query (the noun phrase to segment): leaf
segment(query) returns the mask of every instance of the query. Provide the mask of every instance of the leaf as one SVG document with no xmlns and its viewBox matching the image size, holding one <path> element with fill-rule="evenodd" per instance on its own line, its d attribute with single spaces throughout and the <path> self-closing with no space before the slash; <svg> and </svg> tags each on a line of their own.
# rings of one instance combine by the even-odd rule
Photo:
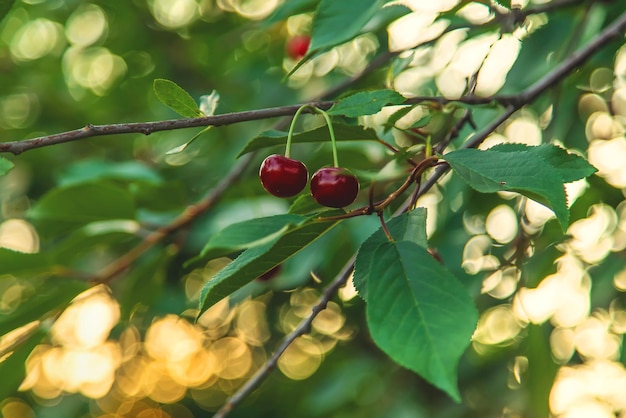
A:
<svg viewBox="0 0 626 418">
<path fill-rule="evenodd" d="M 284 20 L 289 17 L 295 15 L 307 12 L 313 11 L 317 5 L 320 0 L 290 0 L 283 3 L 266 19 L 265 24 L 268 25 Z"/>
<path fill-rule="evenodd" d="M 234 260 L 221 270 L 205 284 L 201 291 L 198 317 L 211 306 L 240 288 L 283 262 L 313 242 L 333 227 L 337 222 L 320 222 L 310 218 L 307 222 L 301 224 L 297 227 L 265 244 L 247 249 Z M 337 213 L 333 210 L 331 214 Z"/>
<path fill-rule="evenodd" d="M 504 7 L 508 9 L 511 9 L 511 0 L 496 0 L 497 3 Z"/>
<path fill-rule="evenodd" d="M 172 81 L 164 79 L 155 79 L 153 85 L 154 90 L 157 97 L 163 104 L 169 107 L 177 113 L 185 118 L 190 118 L 201 117 L 203 115 L 195 101 L 188 92 Z"/>
<path fill-rule="evenodd" d="M 15 0 L 0 0 L 0 23 L 1 23 L 3 19 L 7 16 L 13 6 L 15 2 Z"/>
<path fill-rule="evenodd" d="M 564 183 L 572 182 L 590 176 L 598 170 L 590 164 L 581 156 L 567 152 L 567 150 L 552 144 L 544 144 L 537 146 L 528 146 L 523 144 L 511 143 L 504 143 L 489 148 L 490 151 L 506 152 L 526 150 L 542 158 L 549 164 L 559 172 L 561 179 Z"/>
<path fill-rule="evenodd" d="M 18 276 L 28 274 L 34 274 L 47 271 L 54 265 L 53 259 L 46 254 L 42 253 L 32 254 L 24 253 L 11 250 L 4 248 L 0 248 L 0 276 L 5 275 L 9 275 Z"/>
<path fill-rule="evenodd" d="M 560 170 L 556 168 L 532 151 L 516 151 L 502 152 L 490 150 L 462 149 L 447 153 L 442 158 L 449 163 L 453 170 L 459 175 L 474 189 L 483 193 L 491 193 L 499 191 L 511 191 L 520 193 L 547 206 L 553 210 L 564 232 L 569 224 L 569 215 L 564 187 Z"/>
<path fill-rule="evenodd" d="M 292 214 L 282 214 L 268 217 L 252 219 L 227 226 L 216 234 L 212 236 L 201 251 L 201 257 L 211 259 L 226 255 L 239 250 L 261 245 L 274 240 L 279 236 L 284 234 L 289 230 L 308 220 L 305 217 Z"/>
<path fill-rule="evenodd" d="M 6 399 L 17 392 L 18 388 L 26 376 L 26 372 L 25 363 L 29 356 L 38 344 L 40 344 L 46 336 L 46 332 L 40 329 L 33 333 L 6 358 L 0 362 L 0 375 L 3 377 L 0 380 L 0 399 Z"/>
<path fill-rule="evenodd" d="M 92 183 L 82 183 L 54 189 L 43 196 L 31 209 L 28 213 L 29 217 L 35 221 L 38 232 L 46 236 L 52 236 L 62 233 L 66 233 L 71 230 L 95 221 L 115 219 L 133 219 L 135 212 L 134 202 L 131 193 L 126 189 L 103 182 L 96 182 Z"/>
<path fill-rule="evenodd" d="M 328 113 L 332 115 L 343 115 L 349 117 L 355 117 L 374 114 L 378 112 L 384 107 L 388 105 L 398 105 L 403 103 L 407 99 L 397 92 L 392 90 L 384 89 L 382 90 L 368 91 L 364 91 L 353 94 L 344 98 L 339 101 L 328 110 Z"/>
<path fill-rule="evenodd" d="M 8 173 L 14 166 L 14 164 L 10 161 L 5 158 L 1 157 L 0 158 L 0 176 L 2 176 Z"/>
<path fill-rule="evenodd" d="M 389 231 L 393 238 L 397 240 L 407 241 L 411 241 L 427 250 L 428 246 L 426 231 L 426 221 L 427 213 L 425 208 L 418 208 L 398 216 L 392 219 L 386 223 Z M 353 277 L 353 282 L 361 298 L 367 301 L 367 292 L 369 276 L 372 264 L 379 262 L 374 257 L 374 253 L 381 244 L 388 242 L 387 238 L 381 227 L 362 243 L 357 253 Z"/>
<path fill-rule="evenodd" d="M 199 100 L 200 102 L 199 109 L 203 115 L 208 116 L 213 116 L 216 110 L 219 103 L 220 97 L 219 93 L 215 90 L 212 90 L 210 94 L 206 95 L 202 95 Z"/>
<path fill-rule="evenodd" d="M 349 125 L 342 123 L 333 123 L 333 127 L 337 141 L 350 141 L 369 140 L 378 141 L 377 133 L 372 129 L 356 125 Z M 281 131 L 272 130 L 264 132 L 250 141 L 238 155 L 238 157 L 250 152 L 267 147 L 286 144 L 288 133 Z M 293 134 L 292 143 L 323 142 L 331 141 L 328 129 L 325 125 L 308 131 Z"/>
<path fill-rule="evenodd" d="M 373 254 L 374 262 L 369 273 L 369 296 L 366 309 L 368 326 L 372 337 L 376 344 L 397 363 L 415 372 L 448 394 L 456 401 L 460 401 L 456 373 L 458 361 L 469 344 L 477 322 L 478 314 L 473 302 L 463 285 L 422 247 L 411 241 L 382 242 Z"/>
<path fill-rule="evenodd" d="M 38 288 L 33 296 L 25 300 L 13 311 L 9 313 L 4 313 L 0 317 L 0 335 L 4 335 L 8 332 L 34 321 L 44 318 L 48 313 L 66 307 L 72 299 L 89 287 L 87 283 L 83 281 L 64 279 L 49 279 Z"/>
<path fill-rule="evenodd" d="M 323 49 L 328 49 L 348 41 L 357 36 L 363 27 L 376 13 L 380 9 L 382 4 L 380 0 L 344 0 L 340 1 L 332 0 L 321 0 L 318 6 L 312 24 L 312 34 L 311 38 L 310 51 L 313 52 Z"/>
<path fill-rule="evenodd" d="M 76 162 L 70 165 L 59 178 L 58 182 L 61 186 L 65 186 L 97 180 L 104 179 L 108 179 L 132 182 L 135 181 L 151 183 L 160 183 L 162 180 L 159 174 L 147 165 L 137 161 L 116 162 L 97 159 L 89 159 Z"/>
</svg>

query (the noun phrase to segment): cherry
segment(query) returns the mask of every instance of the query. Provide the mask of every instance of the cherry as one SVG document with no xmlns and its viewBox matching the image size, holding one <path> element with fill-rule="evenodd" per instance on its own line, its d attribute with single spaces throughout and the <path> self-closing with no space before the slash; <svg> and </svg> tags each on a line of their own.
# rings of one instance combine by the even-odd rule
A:
<svg viewBox="0 0 626 418">
<path fill-rule="evenodd" d="M 267 192 L 275 196 L 283 198 L 294 196 L 302 191 L 307 184 L 308 176 L 308 172 L 306 167 L 302 162 L 280 155 L 275 154 L 267 157 L 261 165 L 259 173 L 261 183 Z"/>
<path fill-rule="evenodd" d="M 293 59 L 298 60 L 305 56 L 308 50 L 310 42 L 310 37 L 307 35 L 298 35 L 291 38 L 287 41 L 286 47 L 286 51 L 288 56 Z"/>
<path fill-rule="evenodd" d="M 349 205 L 355 201 L 359 190 L 359 184 L 357 178 L 348 170 L 344 168 L 334 167 L 326 167 L 320 169 L 312 175 L 310 186 L 311 194 L 315 201 L 321 205 L 334 208 L 341 208 Z"/>
</svg>

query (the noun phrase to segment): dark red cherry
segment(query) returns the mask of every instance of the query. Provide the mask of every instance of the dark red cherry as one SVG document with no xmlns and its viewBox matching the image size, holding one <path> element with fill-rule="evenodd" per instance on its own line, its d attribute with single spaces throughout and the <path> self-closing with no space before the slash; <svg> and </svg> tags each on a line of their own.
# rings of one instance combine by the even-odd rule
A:
<svg viewBox="0 0 626 418">
<path fill-rule="evenodd" d="M 306 35 L 298 35 L 291 38 L 287 41 L 286 48 L 287 55 L 294 60 L 298 60 L 305 56 L 308 50 L 310 42 L 310 37 Z"/>
<path fill-rule="evenodd" d="M 326 167 L 320 169 L 312 175 L 310 186 L 311 194 L 315 201 L 324 206 L 335 208 L 341 208 L 349 205 L 355 201 L 359 190 L 359 184 L 357 178 L 348 170 L 344 168 L 332 167 Z"/>
<path fill-rule="evenodd" d="M 306 167 L 302 162 L 280 155 L 273 154 L 267 157 L 261 165 L 259 173 L 261 183 L 267 192 L 275 196 L 283 198 L 294 196 L 301 192 L 307 184 L 308 176 L 308 172 Z"/>
</svg>

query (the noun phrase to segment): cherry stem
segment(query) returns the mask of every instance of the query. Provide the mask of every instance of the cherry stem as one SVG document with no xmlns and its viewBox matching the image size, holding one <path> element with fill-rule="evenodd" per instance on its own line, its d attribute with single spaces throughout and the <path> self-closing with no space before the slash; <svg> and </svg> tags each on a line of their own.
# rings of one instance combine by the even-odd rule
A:
<svg viewBox="0 0 626 418">
<path fill-rule="evenodd" d="M 337 150 L 336 140 L 331 120 L 327 113 L 319 108 L 313 107 L 313 110 L 317 113 L 321 114 L 324 117 L 328 127 L 332 146 L 333 159 L 333 163 L 334 167 L 339 167 L 338 159 Z"/>
<path fill-rule="evenodd" d="M 307 108 L 317 110 L 315 107 L 307 104 L 300 107 L 296 112 L 293 117 L 288 133 L 285 152 L 285 157 L 290 158 L 290 151 L 292 140 L 293 134 L 297 120 L 301 113 Z"/>
</svg>

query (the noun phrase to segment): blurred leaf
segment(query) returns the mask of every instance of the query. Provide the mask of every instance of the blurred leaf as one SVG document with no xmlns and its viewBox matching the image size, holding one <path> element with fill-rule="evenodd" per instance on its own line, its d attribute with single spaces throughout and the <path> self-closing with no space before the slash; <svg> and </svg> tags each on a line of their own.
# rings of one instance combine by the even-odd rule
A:
<svg viewBox="0 0 626 418">
<path fill-rule="evenodd" d="M 125 275 L 123 280 L 115 281 L 113 284 L 114 291 L 120 303 L 123 318 L 126 319 L 130 318 L 139 305 L 145 307 L 153 306 L 158 299 L 163 290 L 163 286 L 167 276 L 167 268 L 171 261 L 172 257 L 163 247 L 157 246 L 142 256 L 131 268 L 129 272 Z"/>
<path fill-rule="evenodd" d="M 0 364 L 0 375 L 3 377 L 0 380 L 0 399 L 6 399 L 15 393 L 26 376 L 26 371 L 25 364 L 27 359 L 37 345 L 41 343 L 46 336 L 46 332 L 40 329 L 34 332 L 6 358 Z"/>
<path fill-rule="evenodd" d="M 349 125 L 341 123 L 333 123 L 333 127 L 337 141 L 350 141 L 371 140 L 378 141 L 377 133 L 372 129 L 356 125 Z M 250 141 L 238 155 L 238 157 L 250 152 L 267 147 L 286 144 L 288 134 L 287 132 L 271 130 L 264 132 Z M 312 130 L 294 134 L 292 138 L 292 143 L 323 142 L 330 142 L 330 136 L 327 126 L 321 126 Z"/>
<path fill-rule="evenodd" d="M 169 155 L 176 154 L 182 152 L 199 137 L 204 133 L 208 131 L 213 127 L 211 126 L 207 126 L 207 127 L 203 129 L 192 137 L 188 141 L 181 145 L 175 147 L 165 152 L 165 155 Z"/>
<path fill-rule="evenodd" d="M 415 372 L 451 396 L 455 401 L 460 402 L 460 396 L 457 385 L 457 364 L 469 343 L 477 323 L 478 313 L 471 298 L 461 283 L 444 267 L 440 264 L 422 247 L 411 241 L 381 243 L 371 257 L 377 261 L 370 266 L 368 285 L 370 293 L 367 302 L 367 322 L 374 342 L 397 363 Z"/>
<path fill-rule="evenodd" d="M 406 241 L 411 241 L 427 250 L 428 246 L 426 231 L 426 219 L 427 213 L 425 208 L 416 208 L 416 209 L 393 218 L 386 223 L 390 233 L 395 240 Z M 369 276 L 372 265 L 380 262 L 373 257 L 377 249 L 382 244 L 389 241 L 382 229 L 380 228 L 362 243 L 357 253 L 355 264 L 353 279 L 354 286 L 357 290 L 360 297 L 367 301 L 367 294 Z"/>
<path fill-rule="evenodd" d="M 247 249 L 220 271 L 204 285 L 201 292 L 198 316 L 222 299 L 283 262 L 316 240 L 334 226 L 337 222 L 321 222 L 310 219 L 306 222 L 301 223 L 295 228 L 265 244 Z M 337 213 L 333 210 L 332 215 Z"/>
<path fill-rule="evenodd" d="M 3 20 L 8 14 L 15 2 L 15 0 L 0 0 L 0 24 Z"/>
<path fill-rule="evenodd" d="M 269 25 L 286 19 L 291 16 L 307 12 L 313 11 L 318 4 L 319 0 L 291 0 L 283 2 L 265 21 L 265 24 Z"/>
<path fill-rule="evenodd" d="M 92 183 L 84 183 L 61 187 L 51 190 L 35 203 L 28 213 L 29 217 L 34 220 L 39 233 L 45 236 L 51 236 L 63 233 L 95 221 L 115 219 L 133 219 L 135 212 L 134 202 L 131 193 L 126 189 L 103 182 L 96 182 Z"/>
<path fill-rule="evenodd" d="M 323 49 L 328 49 L 348 41 L 357 36 L 363 27 L 374 15 L 381 8 L 382 4 L 380 0 L 345 0 L 341 1 L 331 0 L 321 0 L 313 19 L 310 51 L 317 51 Z"/>
<path fill-rule="evenodd" d="M 377 113 L 384 107 L 388 105 L 398 105 L 404 103 L 405 97 L 393 90 L 383 89 L 385 90 L 365 91 L 356 93 L 342 99 L 328 110 L 328 113 L 332 115 L 344 115 L 348 117 L 356 117 L 364 115 L 369 115 Z"/>
<path fill-rule="evenodd" d="M 569 215 L 561 172 L 534 152 L 524 151 L 514 151 L 502 152 L 490 150 L 462 149 L 447 153 L 442 158 L 449 163 L 453 170 L 459 175 L 474 189 L 483 193 L 493 193 L 499 191 L 510 191 L 520 193 L 547 206 L 553 210 L 564 232 L 569 224 Z"/>
<path fill-rule="evenodd" d="M 537 146 L 527 146 L 523 144 L 505 143 L 489 148 L 490 151 L 506 152 L 519 151 L 527 151 L 543 159 L 551 166 L 558 171 L 563 183 L 568 183 L 590 176 L 598 170 L 590 164 L 581 156 L 571 153 L 564 149 L 558 146 L 550 144 L 544 144 Z"/>
<path fill-rule="evenodd" d="M 190 118 L 201 117 L 203 115 L 195 101 L 188 92 L 172 81 L 163 79 L 155 79 L 153 86 L 157 98 L 164 104 L 185 118 Z"/>
<path fill-rule="evenodd" d="M 276 238 L 283 235 L 293 228 L 296 228 L 304 222 L 311 220 L 302 216 L 291 214 L 281 214 L 268 217 L 248 220 L 230 225 L 226 227 L 211 237 L 202 250 L 200 256 L 203 258 L 211 259 L 226 255 L 236 251 L 261 245 L 276 240 Z"/>
<path fill-rule="evenodd" d="M 8 173 L 14 166 L 14 164 L 10 161 L 2 157 L 0 157 L 0 176 L 2 176 Z"/>
<path fill-rule="evenodd" d="M 145 164 L 135 161 L 116 162 L 96 159 L 87 159 L 71 164 L 61 175 L 58 181 L 60 186 L 66 186 L 103 179 L 107 179 L 127 181 L 137 181 L 153 183 L 158 183 L 162 181 L 160 175 L 150 167 Z"/>
<path fill-rule="evenodd" d="M 203 115 L 208 116 L 213 116 L 216 110 L 220 99 L 220 95 L 216 90 L 212 90 L 210 94 L 200 96 L 199 103 L 200 101 L 199 109 Z"/>
<path fill-rule="evenodd" d="M 66 307 L 72 299 L 85 290 L 89 288 L 89 284 L 83 281 L 72 280 L 60 278 L 49 279 L 41 284 L 34 295 L 23 301 L 13 312 L 0 314 L 0 335 L 4 335 L 8 332 L 27 324 L 33 321 L 42 319 L 49 313 L 55 310 L 62 309 Z"/>
<path fill-rule="evenodd" d="M 47 271 L 54 265 L 54 260 L 47 254 L 42 253 L 30 254 L 14 251 L 4 248 L 0 248 L 0 276 L 5 274 L 9 275 L 18 276 L 26 274 L 34 274 Z"/>
<path fill-rule="evenodd" d="M 406 106 L 401 108 L 389 116 L 387 120 L 383 125 L 385 132 L 389 130 L 394 127 L 395 127 L 396 122 L 406 115 L 412 110 L 413 110 L 414 106 Z"/>
</svg>

